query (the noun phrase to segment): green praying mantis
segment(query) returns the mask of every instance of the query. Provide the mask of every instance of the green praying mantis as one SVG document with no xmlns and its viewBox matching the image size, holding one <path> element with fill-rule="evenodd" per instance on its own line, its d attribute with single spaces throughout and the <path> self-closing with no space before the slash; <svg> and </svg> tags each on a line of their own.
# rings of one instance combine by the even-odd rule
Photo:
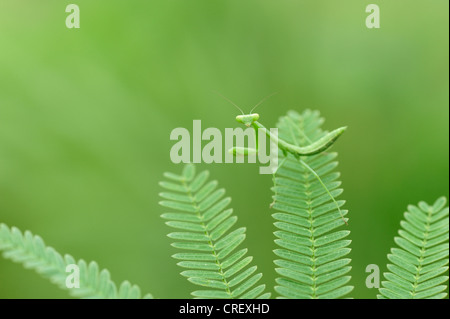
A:
<svg viewBox="0 0 450 319">
<path fill-rule="evenodd" d="M 253 127 L 255 131 L 256 141 L 256 148 L 240 147 L 234 147 L 229 150 L 229 152 L 236 156 L 247 156 L 251 154 L 257 154 L 258 150 L 258 129 L 262 130 L 278 147 L 283 153 L 285 157 L 281 164 L 278 166 L 277 170 L 282 166 L 287 157 L 288 153 L 292 154 L 306 169 L 312 173 L 326 191 L 336 206 L 340 214 L 343 221 L 348 225 L 344 217 L 339 205 L 318 174 L 306 163 L 300 158 L 303 156 L 310 156 L 322 153 L 332 146 L 336 141 L 345 131 L 347 127 L 341 127 L 328 133 L 316 141 L 308 145 L 303 147 L 291 144 L 273 134 L 259 122 L 260 115 L 253 112 L 260 104 L 276 93 L 273 93 L 262 100 L 253 107 L 249 114 L 245 114 L 242 109 L 230 100 L 217 92 L 216 93 L 236 107 L 243 114 L 236 116 L 236 121 L 248 127 Z M 276 171 L 273 174 L 275 178 Z M 272 208 L 274 203 L 270 204 Z"/>
</svg>

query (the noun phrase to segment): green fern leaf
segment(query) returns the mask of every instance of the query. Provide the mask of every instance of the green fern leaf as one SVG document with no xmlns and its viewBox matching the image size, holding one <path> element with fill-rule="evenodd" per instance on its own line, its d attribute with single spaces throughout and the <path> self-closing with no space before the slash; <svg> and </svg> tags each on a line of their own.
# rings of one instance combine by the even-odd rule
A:
<svg viewBox="0 0 450 319">
<path fill-rule="evenodd" d="M 45 245 L 44 241 L 38 236 L 34 235 L 27 230 L 23 235 L 20 230 L 14 227 L 10 228 L 4 224 L 0 224 L 0 250 L 5 258 L 21 264 L 26 268 L 32 269 L 58 286 L 62 289 L 68 290 L 72 296 L 77 297 L 103 299 L 136 299 L 141 298 L 141 292 L 139 287 L 135 285 L 131 285 L 128 281 L 123 282 L 118 290 L 115 283 L 111 280 L 109 271 L 105 269 L 101 270 L 96 262 L 91 262 L 88 264 L 83 260 L 76 261 L 72 256 L 66 255 L 63 257 L 51 247 Z M 74 265 L 78 266 L 80 277 L 79 288 L 67 288 L 66 281 L 69 274 L 66 270 L 68 265 Z M 153 298 L 149 293 L 142 298 Z"/>
<path fill-rule="evenodd" d="M 386 265 L 389 271 L 384 274 L 386 281 L 382 281 L 382 286 L 379 290 L 378 299 L 422 299 L 426 298 L 441 299 L 447 296 L 448 276 L 442 275 L 448 270 L 449 244 L 449 209 L 446 205 L 446 198 L 441 197 L 431 206 L 422 201 L 416 206 L 410 205 L 404 214 L 405 220 L 401 221 L 401 228 L 398 232 L 400 236 L 393 239 L 400 248 L 392 248 L 388 258 L 391 264 Z"/>
<path fill-rule="evenodd" d="M 184 251 L 171 256 L 179 261 L 178 266 L 188 269 L 180 273 L 192 283 L 205 288 L 192 292 L 193 296 L 199 298 L 222 298 L 226 299 L 237 298 L 251 299 L 256 298 L 269 298 L 271 294 L 265 293 L 265 284 L 257 284 L 262 277 L 262 273 L 255 273 L 258 267 L 250 265 L 252 257 L 246 256 L 248 249 L 240 249 L 235 251 L 245 238 L 245 227 L 232 230 L 237 220 L 233 213 L 232 209 L 227 209 L 231 199 L 225 196 L 225 190 L 217 188 L 218 184 L 215 180 L 208 182 L 209 173 L 204 171 L 196 175 L 194 165 L 186 165 L 181 176 L 167 172 L 164 176 L 171 181 L 160 182 L 160 185 L 168 191 L 159 194 L 164 200 L 159 203 L 173 212 L 162 213 L 161 217 L 167 220 L 166 224 L 178 231 L 170 233 L 167 237 L 178 240 L 171 245 Z"/>
<path fill-rule="evenodd" d="M 293 155 L 280 153 L 281 167 L 277 170 L 274 180 L 274 202 L 273 207 L 277 212 L 272 215 L 276 221 L 274 224 L 278 230 L 274 233 L 277 238 L 275 242 L 280 248 L 273 251 L 280 259 L 275 260 L 276 272 L 281 276 L 275 280 L 278 285 L 274 288 L 282 298 L 320 298 L 331 299 L 344 297 L 352 291 L 353 287 L 348 285 L 351 277 L 347 275 L 351 269 L 349 265 L 351 260 L 345 257 L 350 251 L 349 245 L 351 241 L 346 239 L 350 232 L 346 230 L 337 230 L 345 224 L 337 207 L 344 205 L 344 201 L 333 202 L 330 196 L 314 175 L 299 162 Z M 288 116 L 281 117 L 277 125 L 279 137 L 295 145 L 304 146 L 320 138 L 326 133 L 319 128 L 324 121 L 319 113 L 307 110 L 300 115 L 293 111 L 288 112 Z M 338 197 L 343 191 L 340 187 L 341 183 L 337 180 L 341 174 L 335 172 L 337 154 L 328 152 L 313 156 L 300 158 L 318 174 L 329 191 L 334 198 Z M 341 214 L 346 215 L 347 211 L 343 210 Z"/>
</svg>

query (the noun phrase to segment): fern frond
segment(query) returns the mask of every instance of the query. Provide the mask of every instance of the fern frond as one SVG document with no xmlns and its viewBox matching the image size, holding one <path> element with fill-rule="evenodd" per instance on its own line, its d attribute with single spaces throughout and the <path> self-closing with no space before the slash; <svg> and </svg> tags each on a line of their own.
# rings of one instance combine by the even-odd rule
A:
<svg viewBox="0 0 450 319">
<path fill-rule="evenodd" d="M 399 237 L 393 238 L 398 248 L 392 248 L 388 258 L 391 263 L 387 265 L 389 272 L 383 273 L 386 280 L 382 282 L 382 286 L 379 290 L 379 299 L 423 299 L 427 298 L 440 299 L 447 297 L 448 276 L 442 275 L 448 270 L 449 256 L 449 208 L 445 207 L 447 202 L 446 197 L 441 197 L 431 206 L 424 202 L 420 202 L 417 206 L 410 205 L 404 215 L 405 220 L 401 221 L 401 228 L 398 233 Z"/>
<path fill-rule="evenodd" d="M 14 227 L 10 228 L 4 224 L 0 224 L 0 251 L 3 251 L 3 257 L 22 264 L 25 268 L 32 269 L 58 286 L 62 289 L 68 290 L 72 296 L 77 297 L 103 299 L 134 299 L 141 298 L 141 292 L 139 287 L 135 285 L 131 285 L 128 281 L 124 281 L 118 289 L 115 283 L 111 280 L 109 271 L 105 269 L 101 270 L 96 262 L 87 263 L 83 260 L 76 261 L 72 256 L 66 254 L 63 258 L 54 248 L 45 245 L 44 241 L 38 236 L 26 230 L 23 234 L 20 230 Z M 79 288 L 67 288 L 66 281 L 69 274 L 66 270 L 68 265 L 77 265 L 79 270 Z M 152 298 L 151 294 L 147 294 L 143 298 Z"/>
<path fill-rule="evenodd" d="M 245 239 L 245 228 L 232 229 L 237 220 L 231 208 L 227 208 L 231 200 L 229 197 L 225 197 L 225 189 L 217 189 L 218 183 L 214 181 L 208 181 L 209 173 L 204 171 L 196 175 L 194 165 L 186 165 L 181 176 L 170 173 L 163 174 L 168 180 L 159 184 L 168 191 L 159 195 L 166 200 L 160 201 L 161 205 L 174 211 L 165 213 L 160 216 L 167 220 L 166 225 L 179 230 L 168 235 L 171 239 L 178 240 L 171 245 L 183 251 L 172 256 L 179 261 L 178 265 L 186 270 L 180 273 L 192 283 L 203 287 L 204 289 L 192 292 L 193 296 L 199 298 L 237 298 L 242 299 L 269 298 L 270 294 L 264 292 L 265 284 L 256 285 L 263 275 L 256 272 L 257 266 L 250 266 L 253 257 L 247 256 L 247 249 L 236 249 Z"/>
<path fill-rule="evenodd" d="M 274 233 L 277 238 L 275 242 L 280 248 L 273 251 L 280 259 L 275 260 L 276 272 L 281 276 L 275 280 L 278 285 L 274 288 L 282 298 L 294 298 L 298 299 L 313 298 L 335 299 L 343 297 L 352 291 L 353 287 L 348 285 L 351 278 L 348 274 L 351 269 L 350 263 L 351 259 L 345 257 L 350 251 L 349 245 L 351 241 L 346 238 L 351 231 L 338 229 L 345 224 L 338 207 L 344 205 L 345 201 L 341 200 L 335 202 L 330 196 L 337 197 L 344 191 L 340 188 L 341 183 L 338 179 L 340 174 L 334 170 L 338 164 L 336 160 L 337 153 L 324 153 L 308 157 L 300 158 L 319 175 L 327 190 L 316 178 L 300 161 L 290 154 L 286 156 L 280 151 L 280 158 L 283 164 L 279 167 L 274 178 L 274 202 L 273 207 L 277 212 L 272 215 L 276 221 L 274 224 L 278 230 Z M 320 116 L 319 112 L 306 111 L 301 114 L 291 111 L 277 123 L 279 137 L 294 145 L 303 146 L 322 137 L 326 133 L 319 128 L 324 120 Z M 347 214 L 347 210 L 342 210 L 343 217 Z"/>
</svg>

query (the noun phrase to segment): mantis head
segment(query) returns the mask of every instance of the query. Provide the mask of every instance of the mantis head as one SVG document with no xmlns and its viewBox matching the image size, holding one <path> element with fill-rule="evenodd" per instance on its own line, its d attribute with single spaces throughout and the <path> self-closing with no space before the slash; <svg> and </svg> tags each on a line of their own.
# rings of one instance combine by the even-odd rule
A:
<svg viewBox="0 0 450 319">
<path fill-rule="evenodd" d="M 259 114 L 255 113 L 251 113 L 253 114 L 244 114 L 236 116 L 236 121 L 245 125 L 246 127 L 250 127 L 253 123 L 259 119 Z"/>
</svg>

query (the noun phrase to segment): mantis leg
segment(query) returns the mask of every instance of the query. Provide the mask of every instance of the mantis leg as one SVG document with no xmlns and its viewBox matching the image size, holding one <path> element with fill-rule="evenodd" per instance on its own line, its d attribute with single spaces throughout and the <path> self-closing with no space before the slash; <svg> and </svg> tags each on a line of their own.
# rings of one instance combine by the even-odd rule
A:
<svg viewBox="0 0 450 319">
<path fill-rule="evenodd" d="M 235 156 L 245 156 L 254 155 L 258 154 L 259 146 L 258 133 L 258 129 L 257 127 L 253 127 L 255 132 L 255 146 L 256 148 L 241 147 L 237 146 L 233 147 L 227 151 Z"/>
<path fill-rule="evenodd" d="M 319 175 L 308 165 L 302 160 L 299 157 L 299 162 L 316 177 L 316 178 L 326 191 L 334 203 L 335 203 L 338 210 L 340 214 L 342 219 L 345 223 L 347 225 L 348 225 L 347 221 L 346 221 L 340 208 L 339 205 L 331 193 L 323 182 Z"/>
</svg>

